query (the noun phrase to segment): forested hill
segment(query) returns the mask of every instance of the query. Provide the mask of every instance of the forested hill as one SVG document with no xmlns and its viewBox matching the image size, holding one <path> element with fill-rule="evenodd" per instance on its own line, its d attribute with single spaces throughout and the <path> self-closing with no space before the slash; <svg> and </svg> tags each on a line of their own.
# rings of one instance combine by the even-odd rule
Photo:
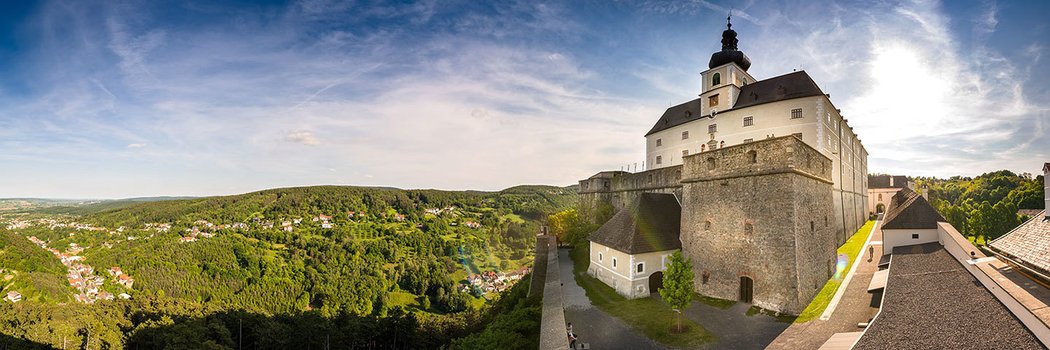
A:
<svg viewBox="0 0 1050 350">
<path fill-rule="evenodd" d="M 1042 175 L 1034 176 L 1028 173 L 1017 174 L 1006 169 L 982 174 L 974 178 L 962 177 L 958 176 L 946 179 L 914 177 L 918 187 L 927 189 L 931 203 L 947 221 L 967 236 L 973 236 L 975 243 L 980 244 L 998 237 L 1018 226 L 1026 217 L 1019 215 L 1019 209 L 1038 210 L 1044 209 L 1044 180 Z"/>
<path fill-rule="evenodd" d="M 85 219 L 96 224 L 110 226 L 189 222 L 204 220 L 215 222 L 237 222 L 255 219 L 274 219 L 323 215 L 332 215 L 351 211 L 374 217 L 395 213 L 405 215 L 409 219 L 421 218 L 427 208 L 468 207 L 482 207 L 513 214 L 530 219 L 541 219 L 545 215 L 572 205 L 575 197 L 575 190 L 571 187 L 529 185 L 512 187 L 498 192 L 426 190 L 405 190 L 381 187 L 319 186 L 272 189 L 237 195 L 162 201 L 140 203 L 87 215 Z"/>
<path fill-rule="evenodd" d="M 235 348 L 232 338 L 259 344 L 323 344 L 310 342 L 352 332 L 350 347 L 362 348 L 386 341 L 385 325 L 397 324 L 393 336 L 402 338 L 397 348 L 435 348 L 451 346 L 453 340 L 478 331 L 504 311 L 492 306 L 508 289 L 528 271 L 537 231 L 550 214 L 570 208 L 575 202 L 575 187 L 519 186 L 496 192 L 421 190 L 336 186 L 316 186 L 265 190 L 241 195 L 88 206 L 73 210 L 0 213 L 0 278 L 6 279 L 0 293 L 17 292 L 25 298 L 16 304 L 0 302 L 0 333 L 57 347 L 63 339 L 93 340 L 112 348 L 161 348 L 172 343 L 155 339 L 178 339 L 192 349 L 220 343 L 219 348 Z M 516 322 L 517 328 L 482 332 L 494 339 L 532 338 L 539 324 Z M 535 301 L 525 303 L 520 294 L 510 307 L 516 320 L 538 317 Z M 266 323 L 238 323 L 243 314 Z"/>
</svg>

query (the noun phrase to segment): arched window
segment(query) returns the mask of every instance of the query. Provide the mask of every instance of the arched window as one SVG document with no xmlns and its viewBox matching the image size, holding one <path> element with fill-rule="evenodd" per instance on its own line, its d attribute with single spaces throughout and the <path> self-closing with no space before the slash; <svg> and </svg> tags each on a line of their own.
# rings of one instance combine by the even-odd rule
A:
<svg viewBox="0 0 1050 350">
<path fill-rule="evenodd" d="M 706 150 L 706 146 L 705 144 L 701 144 L 701 146 L 700 151 L 703 152 Z M 880 199 L 881 201 L 881 198 Z"/>
<path fill-rule="evenodd" d="M 751 164 L 757 163 L 757 152 L 753 150 L 748 152 L 749 160 Z"/>
<path fill-rule="evenodd" d="M 725 142 L 724 141 L 720 141 L 719 146 L 719 148 L 723 148 L 725 144 Z"/>
<path fill-rule="evenodd" d="M 709 221 L 705 221 L 704 226 L 704 230 L 706 231 L 710 231 L 711 227 L 712 227 L 712 223 L 708 220 Z"/>
<path fill-rule="evenodd" d="M 717 73 L 717 72 L 713 74 L 712 81 L 712 86 L 715 86 L 720 85 L 721 81 L 720 77 L 720 73 Z"/>
</svg>

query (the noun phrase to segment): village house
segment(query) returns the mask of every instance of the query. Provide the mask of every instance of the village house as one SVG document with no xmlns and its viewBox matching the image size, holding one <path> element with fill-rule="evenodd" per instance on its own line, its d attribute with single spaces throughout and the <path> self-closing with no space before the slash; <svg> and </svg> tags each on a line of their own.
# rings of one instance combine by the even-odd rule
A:
<svg viewBox="0 0 1050 350">
<path fill-rule="evenodd" d="M 5 299 L 13 303 L 16 303 L 22 300 L 22 295 L 19 293 L 15 291 L 9 291 L 6 296 Z"/>
<path fill-rule="evenodd" d="M 134 281 L 134 279 L 127 275 L 121 275 L 117 277 L 117 284 L 124 286 L 126 288 L 131 289 L 133 285 Z"/>
<path fill-rule="evenodd" d="M 679 237 L 680 233 L 681 207 L 676 197 L 672 194 L 650 193 L 643 193 L 625 208 L 618 212 L 590 236 L 590 262 L 587 273 L 605 283 L 627 298 L 638 298 L 647 297 L 662 286 L 663 273 L 668 257 L 682 247 Z"/>
</svg>

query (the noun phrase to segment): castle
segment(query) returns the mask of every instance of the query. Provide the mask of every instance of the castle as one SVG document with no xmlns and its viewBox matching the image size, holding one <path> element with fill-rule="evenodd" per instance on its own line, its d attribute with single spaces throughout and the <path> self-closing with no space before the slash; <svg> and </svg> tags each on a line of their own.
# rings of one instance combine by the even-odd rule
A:
<svg viewBox="0 0 1050 350">
<path fill-rule="evenodd" d="M 648 169 L 642 172 L 604 171 L 580 182 L 579 207 L 584 218 L 598 221 L 616 213 L 592 238 L 590 273 L 629 297 L 641 297 L 656 291 L 663 266 L 634 262 L 654 260 L 615 250 L 624 241 L 667 241 L 659 235 L 676 235 L 684 255 L 692 259 L 697 293 L 713 297 L 751 302 L 766 309 L 795 314 L 800 313 L 835 271 L 836 248 L 863 224 L 867 216 L 867 152 L 850 126 L 809 75 L 803 70 L 759 81 L 747 73 L 751 60 L 737 48 L 737 35 L 729 22 L 722 36 L 722 50 L 712 55 L 708 70 L 701 73 L 702 89 L 699 98 L 668 108 L 646 135 Z M 673 215 L 654 215 L 644 202 L 671 195 L 680 205 L 680 212 Z M 668 225 L 651 221 L 678 219 L 673 229 L 655 229 Z M 673 250 L 639 252 L 663 257 Z M 663 243 L 659 249 L 673 249 L 677 246 Z M 628 267 L 620 271 L 611 264 L 624 264 Z M 619 255 L 615 262 L 604 256 Z M 623 225 L 636 220 L 644 224 Z"/>
</svg>

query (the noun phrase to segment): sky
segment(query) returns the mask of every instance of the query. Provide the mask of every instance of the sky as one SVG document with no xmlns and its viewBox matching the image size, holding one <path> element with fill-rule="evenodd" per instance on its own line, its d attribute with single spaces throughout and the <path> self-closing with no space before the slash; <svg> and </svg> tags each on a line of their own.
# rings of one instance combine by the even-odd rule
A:
<svg viewBox="0 0 1050 350">
<path fill-rule="evenodd" d="M 1044 1 L 590 1 L 428 1 L 412 2 L 311 0 L 283 2 L 84 1 L 0 1 L 0 197 L 115 198 L 168 195 L 197 196 L 242 193 L 268 188 L 326 184 L 420 188 L 496 190 L 520 184 L 570 185 L 601 170 L 613 170 L 644 160 L 644 136 L 667 107 L 694 99 L 700 91 L 699 75 L 719 45 L 727 14 L 731 9 L 740 47 L 754 62 L 749 71 L 758 80 L 806 69 L 848 121 L 869 152 L 869 172 L 925 176 L 972 176 L 1001 169 L 1038 174 L 1050 155 L 1050 2 Z"/>
</svg>

